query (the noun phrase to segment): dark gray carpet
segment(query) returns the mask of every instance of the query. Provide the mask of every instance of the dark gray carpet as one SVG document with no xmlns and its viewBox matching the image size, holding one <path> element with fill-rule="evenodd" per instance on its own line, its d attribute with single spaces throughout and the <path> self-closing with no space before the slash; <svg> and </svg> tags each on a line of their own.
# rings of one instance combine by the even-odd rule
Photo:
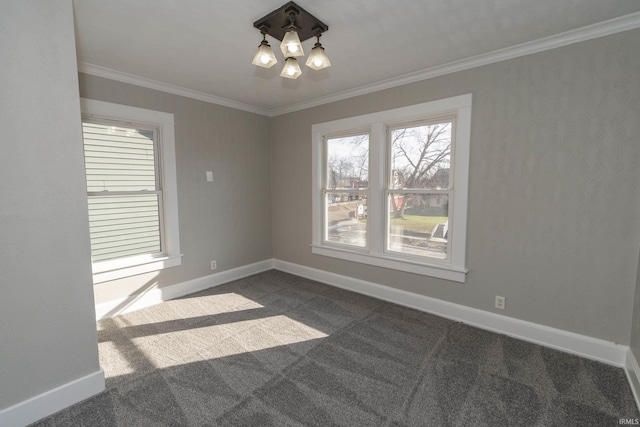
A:
<svg viewBox="0 0 640 427">
<path fill-rule="evenodd" d="M 100 362 L 107 376 L 107 391 L 34 424 L 40 426 L 403 426 L 616 426 L 621 418 L 640 418 L 623 370 L 332 287 L 274 270 L 99 323 Z"/>
</svg>

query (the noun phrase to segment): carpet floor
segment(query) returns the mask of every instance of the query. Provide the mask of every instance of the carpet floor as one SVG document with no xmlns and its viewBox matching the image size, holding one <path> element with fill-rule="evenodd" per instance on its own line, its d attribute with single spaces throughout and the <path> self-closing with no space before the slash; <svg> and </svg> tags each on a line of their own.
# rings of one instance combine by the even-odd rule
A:
<svg viewBox="0 0 640 427">
<path fill-rule="evenodd" d="M 617 426 L 621 419 L 640 419 L 624 370 L 340 289 L 278 271 L 272 270 L 152 307 L 98 322 L 100 363 L 106 374 L 106 391 L 38 422 L 36 426 L 486 426 Z"/>
</svg>

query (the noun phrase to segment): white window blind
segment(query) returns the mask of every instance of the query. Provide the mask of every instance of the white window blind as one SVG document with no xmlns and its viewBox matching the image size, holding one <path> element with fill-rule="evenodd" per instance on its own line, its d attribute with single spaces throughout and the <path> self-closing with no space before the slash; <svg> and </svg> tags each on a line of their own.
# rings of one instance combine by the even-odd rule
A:
<svg viewBox="0 0 640 427">
<path fill-rule="evenodd" d="M 158 170 L 158 152 L 156 138 L 157 130 L 83 121 L 83 132 L 92 259 L 93 263 L 141 255 L 154 255 L 162 252 L 162 194 Z"/>
</svg>

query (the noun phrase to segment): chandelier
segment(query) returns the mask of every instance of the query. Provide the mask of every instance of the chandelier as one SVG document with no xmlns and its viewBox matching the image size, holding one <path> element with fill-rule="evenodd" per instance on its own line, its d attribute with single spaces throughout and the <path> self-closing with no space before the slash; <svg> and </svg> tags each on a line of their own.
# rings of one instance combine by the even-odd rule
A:
<svg viewBox="0 0 640 427">
<path fill-rule="evenodd" d="M 263 37 L 251 64 L 269 69 L 278 62 L 266 38 L 266 34 L 281 41 L 280 48 L 285 59 L 280 76 L 291 79 L 296 79 L 303 73 L 297 59 L 304 56 L 302 42 L 312 37 L 316 37 L 316 42 L 309 55 L 305 64 L 311 69 L 318 70 L 328 68 L 331 64 L 320 42 L 321 34 L 328 30 L 328 26 L 291 1 L 253 23 L 255 28 L 259 29 Z"/>
</svg>

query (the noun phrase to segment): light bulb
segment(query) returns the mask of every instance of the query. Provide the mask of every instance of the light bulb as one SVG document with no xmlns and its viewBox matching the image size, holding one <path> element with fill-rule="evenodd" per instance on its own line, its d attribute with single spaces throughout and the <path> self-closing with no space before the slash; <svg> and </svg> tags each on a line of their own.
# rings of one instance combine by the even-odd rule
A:
<svg viewBox="0 0 640 427">
<path fill-rule="evenodd" d="M 324 52 L 324 48 L 322 46 L 319 41 L 319 36 L 318 36 L 318 41 L 315 45 L 306 61 L 306 65 L 311 68 L 315 70 L 320 70 L 332 66 L 328 58 Z"/>
<path fill-rule="evenodd" d="M 270 46 L 265 39 L 261 43 L 258 48 L 258 50 L 253 58 L 252 63 L 254 65 L 268 69 L 278 62 L 277 61 Z"/>
<path fill-rule="evenodd" d="M 300 42 L 298 34 L 294 29 L 290 28 L 284 35 L 281 42 L 280 47 L 284 56 L 287 57 L 296 57 L 304 55 L 303 48 Z"/>
<path fill-rule="evenodd" d="M 296 59 L 292 57 L 288 57 L 285 61 L 284 67 L 282 69 L 280 76 L 285 78 L 294 79 L 298 78 L 301 74 L 300 68 Z"/>
</svg>

